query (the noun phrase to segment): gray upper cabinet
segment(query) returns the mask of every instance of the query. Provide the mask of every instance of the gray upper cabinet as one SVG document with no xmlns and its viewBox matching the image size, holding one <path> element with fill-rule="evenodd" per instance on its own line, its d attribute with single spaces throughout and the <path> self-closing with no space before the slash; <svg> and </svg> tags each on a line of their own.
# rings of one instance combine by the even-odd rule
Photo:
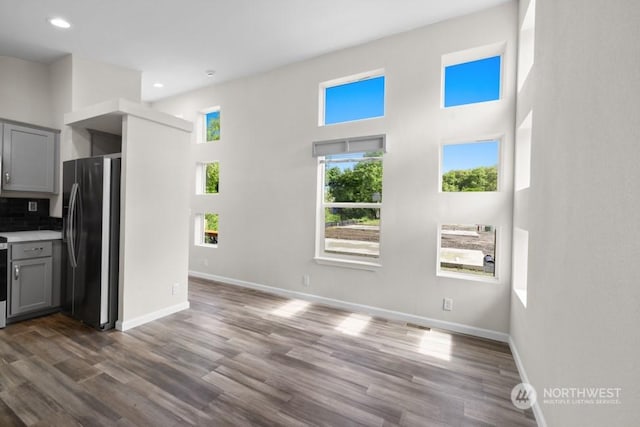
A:
<svg viewBox="0 0 640 427">
<path fill-rule="evenodd" d="M 2 189 L 12 191 L 26 191 L 52 193 L 56 193 L 57 155 L 58 133 L 49 130 L 10 123 L 3 123 L 2 163 Z"/>
</svg>

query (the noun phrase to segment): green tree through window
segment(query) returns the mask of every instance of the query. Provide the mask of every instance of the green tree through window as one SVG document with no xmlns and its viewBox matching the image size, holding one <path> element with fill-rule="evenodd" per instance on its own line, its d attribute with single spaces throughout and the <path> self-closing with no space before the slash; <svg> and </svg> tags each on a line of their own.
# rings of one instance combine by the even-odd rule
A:
<svg viewBox="0 0 640 427">
<path fill-rule="evenodd" d="M 451 170 L 443 174 L 443 186 L 442 191 L 447 192 L 474 192 L 497 191 L 497 177 L 498 175 L 497 166 L 479 167 L 471 169 L 459 170 Z"/>
<path fill-rule="evenodd" d="M 382 192 L 382 153 L 370 152 L 363 155 L 364 160 L 354 159 L 355 166 L 343 168 L 336 166 L 325 168 L 325 202 L 334 202 L 376 203 L 381 202 Z M 353 208 L 351 209 L 341 209 L 337 211 L 327 210 L 327 222 L 337 222 L 355 218 L 361 222 L 378 222 L 379 209 Z"/>
<path fill-rule="evenodd" d="M 205 194 L 214 194 L 219 192 L 219 162 L 211 163 L 206 164 L 206 183 Z"/>
<path fill-rule="evenodd" d="M 210 113 L 206 114 L 206 142 L 216 141 L 220 139 L 220 111 L 215 111 Z"/>
</svg>

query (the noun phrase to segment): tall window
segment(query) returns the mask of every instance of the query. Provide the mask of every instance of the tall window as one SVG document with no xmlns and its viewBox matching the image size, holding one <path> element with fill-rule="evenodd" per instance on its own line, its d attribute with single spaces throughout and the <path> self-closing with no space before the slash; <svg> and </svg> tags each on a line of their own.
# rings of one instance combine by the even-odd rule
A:
<svg viewBox="0 0 640 427">
<path fill-rule="evenodd" d="M 318 156 L 319 170 L 318 243 L 317 255 L 321 257 L 361 261 L 373 261 L 380 257 L 380 232 L 382 201 L 383 155 L 385 147 L 385 136 L 370 137 L 321 142 L 314 143 L 314 153 Z"/>
<path fill-rule="evenodd" d="M 321 90 L 321 113 L 320 125 L 327 125 L 372 118 L 383 117 L 385 108 L 385 77 L 378 72 L 372 72 L 322 83 L 320 86 Z"/>
</svg>

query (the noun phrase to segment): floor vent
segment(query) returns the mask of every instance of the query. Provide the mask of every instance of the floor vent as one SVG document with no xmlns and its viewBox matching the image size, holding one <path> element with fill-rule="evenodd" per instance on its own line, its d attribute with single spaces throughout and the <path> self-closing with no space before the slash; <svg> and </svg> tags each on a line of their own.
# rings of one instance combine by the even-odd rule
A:
<svg viewBox="0 0 640 427">
<path fill-rule="evenodd" d="M 407 323 L 407 326 L 418 329 L 423 330 L 430 330 L 431 328 L 424 326 L 416 324 L 411 323 Z"/>
</svg>

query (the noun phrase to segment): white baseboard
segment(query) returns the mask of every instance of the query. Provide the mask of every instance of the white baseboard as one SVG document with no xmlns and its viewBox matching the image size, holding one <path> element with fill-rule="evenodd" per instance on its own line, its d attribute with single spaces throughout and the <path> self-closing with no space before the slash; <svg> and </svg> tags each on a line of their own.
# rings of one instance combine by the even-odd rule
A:
<svg viewBox="0 0 640 427">
<path fill-rule="evenodd" d="M 129 320 L 123 321 L 117 320 L 115 327 L 121 331 L 125 331 L 172 314 L 189 308 L 190 306 L 189 300 L 181 303 L 158 310 Z"/>
<path fill-rule="evenodd" d="M 525 369 L 519 354 L 516 347 L 515 343 L 510 336 L 508 342 L 522 382 L 531 384 L 526 373 Z M 547 427 L 546 421 L 542 412 L 540 405 L 540 396 L 539 394 L 537 400 L 532 407 L 533 412 L 537 423 L 539 427 Z"/>
<path fill-rule="evenodd" d="M 509 340 L 509 335 L 505 333 L 442 320 L 434 319 L 376 307 L 343 301 L 305 293 L 278 288 L 256 283 L 194 271 L 189 271 L 189 275 L 195 277 L 229 284 L 263 291 L 269 293 L 278 295 L 289 298 L 301 299 L 355 312 L 360 312 L 391 320 L 395 320 L 408 322 L 428 327 L 441 329 L 498 341 L 507 343 Z"/>
</svg>

